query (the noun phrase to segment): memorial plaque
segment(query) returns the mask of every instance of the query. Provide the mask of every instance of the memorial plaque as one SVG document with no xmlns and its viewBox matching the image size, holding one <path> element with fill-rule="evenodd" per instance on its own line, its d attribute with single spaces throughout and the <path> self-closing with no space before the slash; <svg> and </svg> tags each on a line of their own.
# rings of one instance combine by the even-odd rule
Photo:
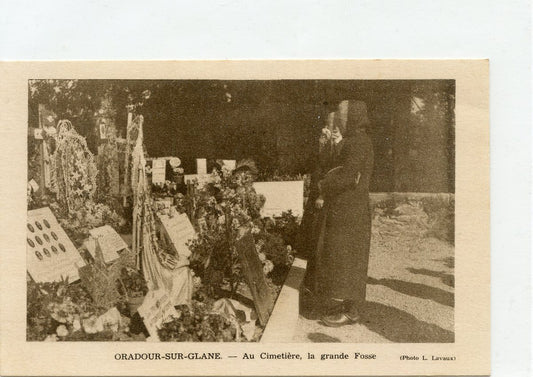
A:
<svg viewBox="0 0 533 377">
<path fill-rule="evenodd" d="M 152 184 L 164 184 L 166 179 L 166 159 L 160 158 L 152 160 Z"/>
<path fill-rule="evenodd" d="M 261 215 L 265 217 L 276 217 L 281 216 L 282 213 L 291 210 L 293 215 L 298 216 L 303 216 L 304 188 L 304 181 L 281 181 L 279 182 L 257 182 L 253 183 L 253 187 L 258 194 L 262 194 L 266 200 L 264 207 L 261 211 Z"/>
<path fill-rule="evenodd" d="M 102 252 L 103 258 L 105 263 L 109 263 L 119 258 L 118 252 L 128 247 L 127 245 L 120 235 L 109 225 L 106 225 L 101 227 L 95 228 L 89 231 L 91 237 L 86 241 L 86 245 L 91 255 L 95 258 L 96 241 L 98 242 Z"/>
<path fill-rule="evenodd" d="M 39 209 L 28 211 L 27 226 L 27 253 L 26 257 L 27 263 L 27 269 L 32 278 L 37 282 L 57 282 L 67 278 L 70 283 L 79 279 L 78 268 L 84 266 L 85 263 L 81 256 L 56 219 L 49 207 L 45 207 Z"/>
<path fill-rule="evenodd" d="M 268 287 L 263 271 L 263 267 L 256 250 L 254 239 L 250 231 L 243 228 L 240 228 L 236 246 L 243 269 L 244 275 L 251 292 L 258 317 L 261 324 L 266 325 L 274 304 L 274 299 Z"/>
<path fill-rule="evenodd" d="M 155 340 L 159 339 L 157 331 L 161 326 L 164 323 L 173 317 L 178 318 L 178 314 L 173 306 L 168 293 L 164 290 L 160 289 L 159 290 L 149 291 L 145 297 L 143 302 L 139 308 L 137 309 L 139 314 L 142 318 L 145 325 L 151 337 Z"/>
<path fill-rule="evenodd" d="M 165 214 L 157 215 L 160 221 L 165 235 L 170 242 L 176 253 L 179 257 L 180 261 L 183 259 L 187 259 L 192 253 L 186 245 L 189 240 L 196 238 L 196 233 L 186 213 L 181 214 L 177 214 L 171 217 Z"/>
</svg>

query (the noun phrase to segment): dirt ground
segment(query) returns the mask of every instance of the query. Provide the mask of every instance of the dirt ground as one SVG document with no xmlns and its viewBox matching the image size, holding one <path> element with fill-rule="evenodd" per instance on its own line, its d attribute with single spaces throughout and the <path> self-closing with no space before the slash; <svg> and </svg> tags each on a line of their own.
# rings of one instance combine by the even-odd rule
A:
<svg viewBox="0 0 533 377">
<path fill-rule="evenodd" d="M 435 238 L 430 230 L 433 222 L 424 211 L 420 202 L 399 204 L 393 212 L 376 208 L 374 216 L 367 289 L 367 303 L 362 312 L 361 319 L 358 323 L 338 328 L 330 328 L 319 324 L 320 313 L 317 309 L 312 297 L 302 296 L 300 304 L 300 315 L 293 342 L 327 342 L 380 343 L 393 342 L 408 343 L 429 342 L 433 343 L 454 341 L 454 248 L 452 242 Z"/>
</svg>

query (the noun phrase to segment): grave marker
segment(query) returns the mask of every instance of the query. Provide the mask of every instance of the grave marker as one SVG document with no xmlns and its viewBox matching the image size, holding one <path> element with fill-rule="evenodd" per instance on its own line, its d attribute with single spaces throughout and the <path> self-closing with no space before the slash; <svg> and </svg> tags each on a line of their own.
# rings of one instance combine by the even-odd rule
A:
<svg viewBox="0 0 533 377">
<path fill-rule="evenodd" d="M 204 158 L 198 158 L 200 159 L 196 159 L 197 167 L 197 173 L 198 175 L 207 174 L 207 160 Z"/>
<path fill-rule="evenodd" d="M 281 216 L 283 212 L 287 212 L 291 210 L 293 215 L 298 216 L 303 216 L 304 186 L 304 181 L 280 181 L 278 182 L 254 182 L 253 186 L 256 192 L 263 195 L 266 200 L 264 207 L 261 211 L 261 215 L 265 217 L 274 217 Z"/>
</svg>

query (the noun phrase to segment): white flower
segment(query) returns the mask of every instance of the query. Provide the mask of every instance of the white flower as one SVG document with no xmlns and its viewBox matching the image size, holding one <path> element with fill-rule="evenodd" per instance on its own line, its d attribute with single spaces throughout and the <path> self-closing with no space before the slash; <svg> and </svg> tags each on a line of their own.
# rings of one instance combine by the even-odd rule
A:
<svg viewBox="0 0 533 377">
<path fill-rule="evenodd" d="M 196 276 L 194 276 L 193 279 L 193 285 L 195 289 L 197 289 L 201 287 L 202 286 L 202 282 L 200 277 Z"/>
<path fill-rule="evenodd" d="M 265 260 L 264 264 L 263 265 L 263 271 L 265 275 L 269 274 L 273 269 L 274 267 L 273 263 L 269 260 Z"/>
<path fill-rule="evenodd" d="M 260 252 L 259 254 L 258 252 L 259 259 L 262 261 L 260 262 L 264 262 L 266 259 L 266 255 L 264 253 Z"/>
<path fill-rule="evenodd" d="M 94 315 L 91 316 L 91 317 L 84 319 L 82 323 L 84 331 L 89 334 L 92 334 L 103 331 L 103 324 L 101 320 Z"/>
<path fill-rule="evenodd" d="M 56 330 L 56 334 L 61 337 L 64 337 L 68 335 L 68 330 L 65 325 L 60 325 Z"/>
<path fill-rule="evenodd" d="M 44 341 L 49 342 L 56 342 L 57 340 L 57 335 L 55 334 L 50 334 L 52 335 L 48 335 L 44 340 Z"/>
<path fill-rule="evenodd" d="M 114 332 L 118 331 L 121 325 L 122 320 L 121 319 L 121 315 L 115 307 L 110 309 L 105 313 L 98 318 L 97 323 L 100 322 L 102 325 L 102 329 L 101 331 L 105 328 L 109 329 Z"/>
<path fill-rule="evenodd" d="M 262 250 L 262 249 L 265 244 L 264 240 L 258 240 L 256 244 L 256 250 L 258 250 L 258 252 Z"/>
<path fill-rule="evenodd" d="M 170 159 L 169 160 L 169 164 L 174 168 L 176 168 L 181 165 L 181 161 L 178 157 L 174 157 Z"/>
<path fill-rule="evenodd" d="M 77 319 L 74 319 L 73 324 L 74 331 L 78 331 L 81 330 L 81 323 L 79 318 L 75 318 Z"/>
<path fill-rule="evenodd" d="M 291 245 L 287 245 L 287 251 L 290 253 L 292 250 L 292 246 Z"/>
<path fill-rule="evenodd" d="M 53 303 L 48 306 L 51 312 L 51 317 L 55 320 L 60 323 L 71 323 L 73 320 L 73 314 L 72 314 L 75 310 L 75 306 L 67 301 L 67 302 L 59 304 Z"/>
</svg>

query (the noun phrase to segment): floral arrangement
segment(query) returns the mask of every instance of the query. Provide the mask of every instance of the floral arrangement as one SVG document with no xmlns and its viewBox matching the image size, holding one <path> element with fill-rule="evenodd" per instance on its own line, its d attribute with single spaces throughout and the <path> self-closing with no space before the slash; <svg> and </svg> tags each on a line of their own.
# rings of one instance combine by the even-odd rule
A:
<svg viewBox="0 0 533 377">
<path fill-rule="evenodd" d="M 267 278 L 267 282 L 272 283 L 273 288 L 282 285 L 289 270 L 294 260 L 295 251 L 291 243 L 286 242 L 287 235 L 293 236 L 290 227 L 284 228 L 287 224 L 297 224 L 296 218 L 289 213 L 284 213 L 282 219 L 274 219 L 268 218 L 260 221 L 252 230 L 256 248 L 259 258 L 263 264 L 263 271 Z"/>
<path fill-rule="evenodd" d="M 101 203 L 96 203 L 92 201 L 86 201 L 83 205 L 67 213 L 64 208 L 58 202 L 53 202 L 49 204 L 52 211 L 69 237 L 77 247 L 80 247 L 85 239 L 89 236 L 89 230 L 105 225 L 109 225 L 119 232 L 125 227 L 127 221 L 105 204 Z"/>
<path fill-rule="evenodd" d="M 59 203 L 69 211 L 82 207 L 87 200 L 92 200 L 96 190 L 96 181 L 97 169 L 94 161 L 94 157 L 88 148 L 85 138 L 79 135 L 68 120 L 61 120 L 58 125 L 57 147 L 54 154 L 51 159 L 54 188 L 57 194 L 57 199 Z"/>
<path fill-rule="evenodd" d="M 296 216 L 295 216 L 290 209 L 289 211 L 283 212 L 279 218 L 271 219 L 266 219 L 264 224 L 265 230 L 270 233 L 279 235 L 283 240 L 284 243 L 291 246 L 291 247 L 295 247 L 297 243 L 297 240 L 300 229 L 300 219 Z"/>
<path fill-rule="evenodd" d="M 211 313 L 208 309 L 209 306 L 204 303 L 193 301 L 192 309 L 185 305 L 181 306 L 177 309 L 178 313 L 178 318 L 174 318 L 170 321 L 165 323 L 158 332 L 159 338 L 163 341 L 194 342 L 221 342 L 234 341 L 236 337 L 237 329 L 231 322 L 220 315 L 215 313 Z"/>
<path fill-rule="evenodd" d="M 191 266 L 213 295 L 223 284 L 227 279 L 233 296 L 243 278 L 240 261 L 235 246 L 238 228 L 242 227 L 253 228 L 253 221 L 260 218 L 260 210 L 264 203 L 264 197 L 255 192 L 251 175 L 245 172 L 233 173 L 225 168 L 221 170 L 214 170 L 212 182 L 200 188 L 196 187 L 187 197 L 176 198 L 178 208 L 186 208 L 193 222 L 199 230 L 199 237 L 190 243 L 191 254 Z"/>
<path fill-rule="evenodd" d="M 90 229 L 108 224 L 118 231 L 125 230 L 126 220 L 115 210 L 110 208 L 107 204 L 95 202 L 97 168 L 92 155 L 88 149 L 84 138 L 77 134 L 68 121 L 61 121 L 58 126 L 59 130 L 55 151 L 50 160 L 52 166 L 51 173 L 52 191 L 46 191 L 47 195 L 37 197 L 30 192 L 28 196 L 28 208 L 31 209 L 49 206 L 71 239 L 78 248 L 88 236 Z M 120 208 L 115 202 L 108 200 L 109 204 L 115 204 L 113 208 Z M 98 197 L 102 201 L 110 196 L 102 196 Z"/>
<path fill-rule="evenodd" d="M 194 190 L 185 196 L 178 194 L 175 198 L 178 210 L 187 212 L 199 231 L 199 237 L 188 245 L 192 249 L 191 266 L 210 294 L 216 297 L 220 288 L 228 285 L 232 296 L 236 293 L 243 278 L 241 262 L 234 245 L 237 237 L 237 231 L 241 228 L 249 229 L 253 235 L 258 256 L 262 263 L 265 276 L 276 284 L 282 284 L 285 276 L 294 259 L 293 249 L 299 226 L 298 219 L 290 212 L 275 220 L 261 218 L 260 211 L 264 203 L 264 197 L 256 193 L 253 187 L 253 176 L 248 171 L 233 172 L 223 169 L 213 171 L 212 183 Z"/>
<path fill-rule="evenodd" d="M 254 235 L 255 243 L 260 260 L 263 262 L 265 275 L 267 275 L 273 270 L 274 266 L 285 266 L 290 267 L 294 259 L 293 250 L 291 246 L 285 244 L 282 238 L 278 235 L 269 233 L 265 231 L 261 231 Z"/>
<path fill-rule="evenodd" d="M 36 283 L 30 280 L 27 285 L 27 341 L 91 340 L 117 340 L 120 336 L 125 337 L 128 331 L 127 322 L 124 318 L 115 315 L 112 321 L 110 315 L 104 315 L 105 310 L 96 307 L 88 294 L 80 284 L 69 285 L 67 281 L 55 283 Z"/>
</svg>

